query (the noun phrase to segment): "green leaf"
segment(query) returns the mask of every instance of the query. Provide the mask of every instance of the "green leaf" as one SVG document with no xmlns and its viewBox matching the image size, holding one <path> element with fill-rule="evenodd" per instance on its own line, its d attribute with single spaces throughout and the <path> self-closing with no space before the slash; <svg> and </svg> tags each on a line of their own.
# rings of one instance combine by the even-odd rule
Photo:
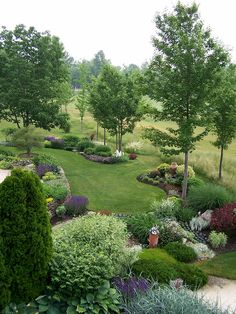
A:
<svg viewBox="0 0 236 314">
<path fill-rule="evenodd" d="M 85 313 L 86 311 L 86 309 L 82 307 L 79 305 L 78 305 L 76 309 L 76 312 L 81 313 Z"/>
<path fill-rule="evenodd" d="M 94 299 L 94 295 L 92 293 L 88 293 L 86 296 L 86 299 L 88 303 L 93 303 Z"/>
<path fill-rule="evenodd" d="M 76 314 L 77 311 L 75 307 L 73 306 L 69 306 L 67 309 L 66 314 Z"/>
<path fill-rule="evenodd" d="M 39 307 L 39 312 L 41 313 L 42 312 L 46 312 L 48 309 L 48 305 L 46 305 L 40 304 Z"/>
</svg>

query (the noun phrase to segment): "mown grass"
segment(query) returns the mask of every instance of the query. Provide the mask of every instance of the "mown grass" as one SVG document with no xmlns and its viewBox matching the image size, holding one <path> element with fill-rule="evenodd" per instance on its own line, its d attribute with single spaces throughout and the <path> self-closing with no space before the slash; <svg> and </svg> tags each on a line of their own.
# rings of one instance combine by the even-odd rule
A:
<svg viewBox="0 0 236 314">
<path fill-rule="evenodd" d="M 220 277 L 229 279 L 236 280 L 236 252 L 231 252 L 227 253 L 224 253 L 217 256 L 210 260 L 201 263 L 197 265 L 205 272 L 210 275 L 217 276 L 215 277 Z"/>
</svg>

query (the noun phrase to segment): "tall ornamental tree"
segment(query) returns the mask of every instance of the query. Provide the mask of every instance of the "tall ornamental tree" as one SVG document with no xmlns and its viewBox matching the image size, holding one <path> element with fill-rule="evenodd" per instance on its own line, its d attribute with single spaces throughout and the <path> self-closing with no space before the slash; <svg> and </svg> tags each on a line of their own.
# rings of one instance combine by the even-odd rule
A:
<svg viewBox="0 0 236 314">
<path fill-rule="evenodd" d="M 49 264 L 52 254 L 52 248 L 51 227 L 47 208 L 40 180 L 36 175 L 31 172 L 17 169 L 13 171 L 11 176 L 7 177 L 0 186 L 0 246 L 1 250 L 0 257 L 0 277 L 1 281 L 0 285 L 1 289 L 0 296 L 1 296 L 0 307 L 6 305 L 7 301 L 18 304 L 29 302 L 42 293 L 46 286 L 48 277 Z"/>
<path fill-rule="evenodd" d="M 216 139 L 213 143 L 213 145 L 220 149 L 219 174 L 219 179 L 222 179 L 222 175 L 223 161 L 224 150 L 227 150 L 232 141 L 236 136 L 236 69 L 234 66 L 230 66 L 229 68 L 221 72 L 219 77 L 220 82 L 216 89 L 212 93 L 209 101 L 212 105 L 213 111 L 211 115 L 212 123 L 212 132 L 216 135 Z"/>
<path fill-rule="evenodd" d="M 13 31 L 7 30 L 4 26 L 0 34 L 0 63 L 1 67 L 0 74 L 0 119 L 4 119 L 10 122 L 16 123 L 19 128 L 22 126 L 27 127 L 31 124 L 48 130 L 58 125 L 57 116 L 60 109 L 60 94 L 59 89 L 62 83 L 67 81 L 68 77 L 67 67 L 65 63 L 65 56 L 63 47 L 58 38 L 53 36 L 46 32 L 42 33 L 38 32 L 34 27 L 27 28 L 23 25 L 17 25 Z"/>
<path fill-rule="evenodd" d="M 113 135 L 116 135 L 117 141 L 117 147 L 121 152 L 122 148 L 122 139 L 124 134 L 133 131 L 135 123 L 141 119 L 142 113 L 139 107 L 139 102 L 140 96 L 137 91 L 133 82 L 129 77 L 123 74 L 118 70 L 110 65 L 105 65 L 100 75 L 93 83 L 90 89 L 90 95 L 89 100 L 92 112 L 96 121 L 98 121 L 101 126 Z"/>
<path fill-rule="evenodd" d="M 174 155 L 184 153 L 184 177 L 182 189 L 182 198 L 186 199 L 188 173 L 189 153 L 193 151 L 197 142 L 203 138 L 207 132 L 207 127 L 196 135 L 196 128 L 205 124 L 204 116 L 207 114 L 208 107 L 206 103 L 207 96 L 209 92 L 214 86 L 214 76 L 228 63 L 228 55 L 218 43 L 212 39 L 210 31 L 204 29 L 203 24 L 199 16 L 197 4 L 186 6 L 178 3 L 175 8 L 173 13 L 166 13 L 156 16 L 156 20 L 157 36 L 153 39 L 153 43 L 155 50 L 155 55 L 150 66 L 150 75 L 152 79 L 152 85 L 154 89 L 151 96 L 157 100 L 162 102 L 162 110 L 154 112 L 154 118 L 172 122 L 173 127 L 167 129 L 163 132 L 155 128 L 146 129 L 144 136 L 149 139 L 156 145 L 161 146 L 161 151 L 167 154 Z"/>
</svg>

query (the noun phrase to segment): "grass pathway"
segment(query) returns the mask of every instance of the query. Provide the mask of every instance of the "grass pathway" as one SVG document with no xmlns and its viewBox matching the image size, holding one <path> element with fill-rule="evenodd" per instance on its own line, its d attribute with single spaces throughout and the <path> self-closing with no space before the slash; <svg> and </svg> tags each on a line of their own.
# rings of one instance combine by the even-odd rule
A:
<svg viewBox="0 0 236 314">
<path fill-rule="evenodd" d="M 86 195 L 89 199 L 89 208 L 93 210 L 100 210 L 104 209 L 122 213 L 130 213 L 146 211 L 149 209 L 150 204 L 153 200 L 162 198 L 166 195 L 161 189 L 141 183 L 136 180 L 136 176 L 148 169 L 151 169 L 156 167 L 160 161 L 155 157 L 148 155 L 138 156 L 137 160 L 119 164 L 110 165 L 106 165 L 89 161 L 80 156 L 79 154 L 62 150 L 43 149 L 43 152 L 52 155 L 56 158 L 63 168 L 71 186 L 72 194 Z"/>
</svg>

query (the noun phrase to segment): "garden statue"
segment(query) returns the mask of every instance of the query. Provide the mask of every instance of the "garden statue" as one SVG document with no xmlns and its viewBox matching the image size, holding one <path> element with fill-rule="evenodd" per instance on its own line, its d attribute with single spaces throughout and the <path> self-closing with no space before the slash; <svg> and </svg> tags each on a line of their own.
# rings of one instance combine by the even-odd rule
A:
<svg viewBox="0 0 236 314">
<path fill-rule="evenodd" d="M 152 227 L 149 231 L 149 236 L 148 240 L 149 244 L 149 248 L 153 248 L 157 247 L 158 242 L 159 238 L 159 232 L 156 226 Z"/>
<path fill-rule="evenodd" d="M 115 153 L 115 156 L 117 157 L 121 157 L 125 154 L 121 151 L 120 151 L 117 149 Z"/>
<path fill-rule="evenodd" d="M 178 164 L 176 162 L 172 162 L 170 166 L 170 171 L 171 175 L 175 175 L 176 173 L 177 168 Z"/>
</svg>

